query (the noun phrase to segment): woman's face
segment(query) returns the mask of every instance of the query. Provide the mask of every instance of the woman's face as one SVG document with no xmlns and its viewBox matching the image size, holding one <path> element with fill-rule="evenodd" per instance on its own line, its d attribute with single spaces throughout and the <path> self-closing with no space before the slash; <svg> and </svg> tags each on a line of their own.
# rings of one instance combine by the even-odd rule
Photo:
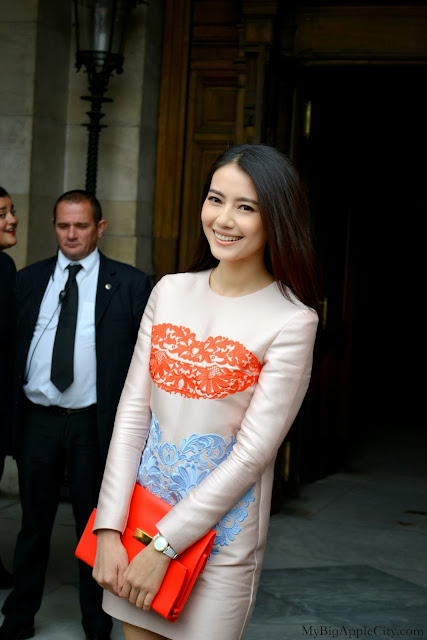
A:
<svg viewBox="0 0 427 640">
<path fill-rule="evenodd" d="M 228 164 L 217 170 L 213 176 L 208 194 L 202 207 L 201 218 L 204 231 L 214 257 L 221 261 L 228 262 L 257 261 L 264 265 L 264 249 L 267 239 L 261 217 L 256 190 L 250 177 L 235 164 Z"/>
<path fill-rule="evenodd" d="M 18 224 L 18 220 L 14 212 L 14 208 L 11 199 L 8 197 L 0 197 L 0 250 L 6 249 L 15 245 L 17 241 L 16 234 L 16 229 Z"/>
</svg>

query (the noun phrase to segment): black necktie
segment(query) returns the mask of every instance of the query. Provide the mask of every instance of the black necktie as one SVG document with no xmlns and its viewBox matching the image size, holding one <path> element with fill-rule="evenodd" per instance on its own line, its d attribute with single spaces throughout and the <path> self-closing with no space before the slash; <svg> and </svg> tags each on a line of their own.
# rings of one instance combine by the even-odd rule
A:
<svg viewBox="0 0 427 640">
<path fill-rule="evenodd" d="M 76 280 L 76 275 L 82 267 L 82 265 L 68 265 L 69 273 L 68 279 L 63 294 L 59 296 L 62 301 L 60 314 L 55 339 L 52 358 L 51 377 L 52 382 L 62 393 L 72 384 L 74 376 L 73 370 L 74 358 L 75 333 L 77 320 L 78 298 L 78 286 Z"/>
</svg>

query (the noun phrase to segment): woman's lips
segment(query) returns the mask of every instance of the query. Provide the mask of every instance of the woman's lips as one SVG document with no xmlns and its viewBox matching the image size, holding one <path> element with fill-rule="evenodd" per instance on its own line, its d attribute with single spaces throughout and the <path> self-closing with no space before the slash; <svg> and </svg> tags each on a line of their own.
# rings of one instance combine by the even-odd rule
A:
<svg viewBox="0 0 427 640">
<path fill-rule="evenodd" d="M 233 236 L 222 234 L 214 230 L 213 231 L 215 238 L 222 242 L 231 243 L 235 242 L 243 238 L 241 237 L 243 236 Z"/>
</svg>

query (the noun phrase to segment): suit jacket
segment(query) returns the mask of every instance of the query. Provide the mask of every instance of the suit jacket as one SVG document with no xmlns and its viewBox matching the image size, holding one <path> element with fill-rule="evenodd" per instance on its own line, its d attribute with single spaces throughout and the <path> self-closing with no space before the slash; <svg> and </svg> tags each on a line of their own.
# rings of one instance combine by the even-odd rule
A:
<svg viewBox="0 0 427 640">
<path fill-rule="evenodd" d="M 12 377 L 15 341 L 15 295 L 16 268 L 13 259 L 8 255 L 0 251 L 0 457 L 4 457 L 10 448 L 10 421 L 12 410 Z"/>
<path fill-rule="evenodd" d="M 134 267 L 108 258 L 100 252 L 100 263 L 95 308 L 96 353 L 97 359 L 97 426 L 101 458 L 105 461 L 112 432 L 116 410 L 132 356 L 142 315 L 151 290 L 150 282 L 147 275 Z M 55 269 L 57 256 L 27 266 L 17 273 L 17 299 L 18 307 L 16 373 L 15 377 L 14 450 L 16 455 L 22 423 L 22 406 L 25 399 L 22 388 L 25 381 L 26 362 L 42 299 L 51 275 Z"/>
</svg>

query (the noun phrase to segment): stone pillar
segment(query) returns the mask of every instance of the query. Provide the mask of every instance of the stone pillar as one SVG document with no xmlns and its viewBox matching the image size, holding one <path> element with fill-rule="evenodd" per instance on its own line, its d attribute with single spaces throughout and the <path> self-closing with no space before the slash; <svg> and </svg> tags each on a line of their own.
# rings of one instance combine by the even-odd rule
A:
<svg viewBox="0 0 427 640">
<path fill-rule="evenodd" d="M 8 252 L 14 259 L 19 268 L 26 263 L 26 252 L 28 225 L 29 193 L 31 160 L 35 74 L 35 61 L 37 25 L 37 5 L 29 0 L 17 3 L 12 0 L 5 1 L 0 4 L 0 84 L 1 90 L 0 111 L 0 183 L 11 195 L 19 218 L 18 245 Z"/>
<path fill-rule="evenodd" d="M 27 263 L 31 263 L 55 253 L 56 243 L 51 223 L 53 206 L 56 199 L 63 191 L 65 163 L 66 135 L 69 84 L 68 73 L 72 33 L 71 4 L 68 0 L 57 0 L 53 5 L 51 0 L 39 0 L 36 31 L 33 107 L 30 166 L 30 185 L 27 258 Z"/>
</svg>

